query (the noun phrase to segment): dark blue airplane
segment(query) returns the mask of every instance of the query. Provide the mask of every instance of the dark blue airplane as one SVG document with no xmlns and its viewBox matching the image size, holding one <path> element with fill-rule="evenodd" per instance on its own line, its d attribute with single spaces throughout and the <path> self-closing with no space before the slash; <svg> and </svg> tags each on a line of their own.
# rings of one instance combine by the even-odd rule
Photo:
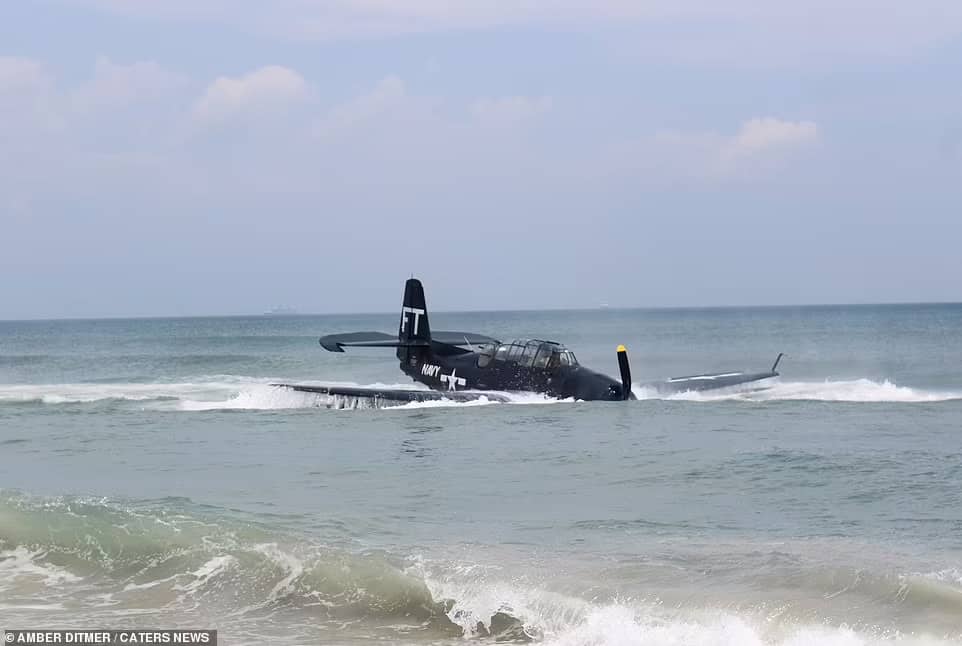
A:
<svg viewBox="0 0 962 646">
<path fill-rule="evenodd" d="M 573 352 L 557 342 L 533 339 L 503 343 L 490 337 L 466 332 L 431 331 L 423 287 L 419 280 L 412 278 L 406 282 L 398 333 L 394 335 L 380 332 L 357 332 L 324 336 L 318 341 L 326 349 L 335 353 L 351 347 L 395 348 L 401 370 L 414 380 L 428 385 L 433 390 L 278 384 L 274 385 L 304 392 L 402 402 L 436 400 L 470 401 L 485 398 L 496 401 L 507 401 L 507 397 L 495 391 L 522 391 L 544 393 L 549 397 L 613 401 L 634 399 L 628 357 L 624 346 L 617 347 L 620 381 L 580 365 Z M 705 390 L 733 386 L 778 376 L 777 365 L 783 354 L 779 355 L 770 371 L 755 373 L 734 372 L 680 377 L 644 385 L 664 393 Z"/>
</svg>

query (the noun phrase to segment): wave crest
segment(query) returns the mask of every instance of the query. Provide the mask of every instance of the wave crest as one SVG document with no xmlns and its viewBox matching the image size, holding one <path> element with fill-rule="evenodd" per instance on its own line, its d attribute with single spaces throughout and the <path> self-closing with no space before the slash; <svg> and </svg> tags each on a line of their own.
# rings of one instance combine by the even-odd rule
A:
<svg viewBox="0 0 962 646">
<path fill-rule="evenodd" d="M 212 607 L 238 616 L 269 614 L 285 608 L 307 609 L 320 621 L 388 619 L 446 630 L 456 630 L 446 617 L 442 604 L 435 602 L 424 582 L 399 570 L 386 559 L 374 554 L 352 554 L 248 523 L 198 516 L 183 508 L 183 501 L 144 508 L 126 507 L 104 501 L 68 498 L 38 500 L 21 496 L 0 497 L 0 596 L 24 606 L 59 597 L 91 610 L 104 606 L 149 609 L 166 608 L 180 612 Z"/>
</svg>

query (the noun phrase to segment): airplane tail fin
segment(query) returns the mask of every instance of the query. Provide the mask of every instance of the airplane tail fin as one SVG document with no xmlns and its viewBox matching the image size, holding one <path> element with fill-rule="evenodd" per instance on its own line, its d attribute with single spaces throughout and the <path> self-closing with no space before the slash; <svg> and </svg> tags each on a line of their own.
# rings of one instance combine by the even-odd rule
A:
<svg viewBox="0 0 962 646">
<path fill-rule="evenodd" d="M 418 279 L 412 278 L 406 281 L 399 327 L 398 338 L 400 342 L 421 341 L 430 342 L 431 337 L 423 285 Z M 397 350 L 397 357 L 403 362 L 411 361 L 417 353 L 423 351 L 423 347 L 399 346 Z"/>
</svg>

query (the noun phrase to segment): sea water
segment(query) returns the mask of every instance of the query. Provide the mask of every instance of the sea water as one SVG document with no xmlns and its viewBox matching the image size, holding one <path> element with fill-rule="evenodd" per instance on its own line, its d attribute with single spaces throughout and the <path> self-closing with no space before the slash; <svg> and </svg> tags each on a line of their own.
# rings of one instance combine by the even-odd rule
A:
<svg viewBox="0 0 962 646">
<path fill-rule="evenodd" d="M 696 372 L 765 369 L 784 351 L 778 380 L 730 391 L 676 394 L 667 398 L 636 384 L 637 402 L 577 402 L 514 394 L 512 403 L 427 403 L 380 409 L 356 401 L 272 388 L 276 381 L 412 387 L 389 349 L 325 353 L 316 337 L 340 331 L 397 329 L 398 315 L 316 316 L 0 322 L 0 628 L 216 628 L 224 643 L 361 643 L 456 644 L 508 639 L 554 644 L 962 644 L 962 305 L 908 305 L 561 312 L 431 313 L 432 328 L 474 331 L 504 339 L 529 336 L 562 341 L 589 367 L 617 376 L 616 345 L 627 344 L 636 383 Z"/>
</svg>

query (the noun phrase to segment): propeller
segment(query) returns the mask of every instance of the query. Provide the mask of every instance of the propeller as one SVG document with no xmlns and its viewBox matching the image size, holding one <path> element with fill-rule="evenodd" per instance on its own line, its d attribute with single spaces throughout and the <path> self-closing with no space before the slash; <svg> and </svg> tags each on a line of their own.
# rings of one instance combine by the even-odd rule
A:
<svg viewBox="0 0 962 646">
<path fill-rule="evenodd" d="M 629 362 L 626 349 L 624 345 L 619 345 L 617 351 L 618 361 L 623 389 L 623 399 L 628 400 L 630 396 L 632 382 Z"/>
</svg>

